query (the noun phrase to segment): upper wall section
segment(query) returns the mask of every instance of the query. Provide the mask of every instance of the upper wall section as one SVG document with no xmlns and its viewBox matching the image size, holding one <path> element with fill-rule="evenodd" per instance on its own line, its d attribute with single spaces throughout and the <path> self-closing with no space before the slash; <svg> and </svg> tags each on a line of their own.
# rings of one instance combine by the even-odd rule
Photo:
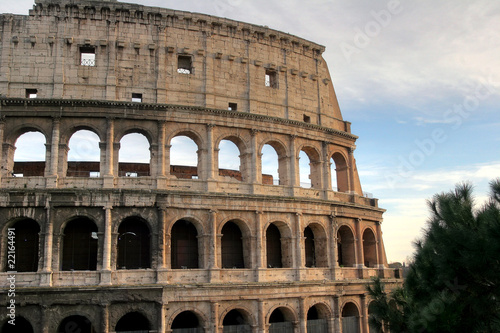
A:
<svg viewBox="0 0 500 333">
<path fill-rule="evenodd" d="M 201 14 L 109 1 L 37 0 L 33 10 L 26 16 L 6 14 L 0 16 L 0 34 L 2 46 L 0 52 L 0 95 L 8 97 L 26 97 L 68 99 L 85 99 L 115 101 L 140 101 L 148 103 L 176 104 L 221 109 L 229 109 L 312 123 L 349 132 L 349 123 L 343 121 L 326 63 L 322 56 L 325 47 L 300 38 L 264 27 Z"/>
</svg>

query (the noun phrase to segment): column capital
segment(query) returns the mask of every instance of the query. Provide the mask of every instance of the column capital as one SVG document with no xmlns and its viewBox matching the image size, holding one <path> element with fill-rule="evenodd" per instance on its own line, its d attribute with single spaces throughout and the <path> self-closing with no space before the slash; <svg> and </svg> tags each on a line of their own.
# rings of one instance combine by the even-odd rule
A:
<svg viewBox="0 0 500 333">
<path fill-rule="evenodd" d="M 113 208 L 113 207 L 110 203 L 106 203 L 103 207 L 103 210 L 112 210 Z"/>
<path fill-rule="evenodd" d="M 251 129 L 251 132 L 250 133 L 252 137 L 257 135 L 257 134 L 261 132 L 261 130 L 257 129 Z"/>
</svg>

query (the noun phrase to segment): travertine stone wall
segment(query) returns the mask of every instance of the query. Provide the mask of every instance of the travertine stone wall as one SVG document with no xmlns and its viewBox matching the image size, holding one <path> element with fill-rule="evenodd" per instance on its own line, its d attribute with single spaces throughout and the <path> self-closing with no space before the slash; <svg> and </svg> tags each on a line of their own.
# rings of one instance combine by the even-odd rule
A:
<svg viewBox="0 0 500 333">
<path fill-rule="evenodd" d="M 69 3 L 53 0 L 38 0 L 29 16 L 1 15 L 0 35 L 2 42 L 0 88 L 3 97 L 25 97 L 26 89 L 37 89 L 39 98 L 53 98 L 130 101 L 133 93 L 141 93 L 143 102 L 177 104 L 227 109 L 230 103 L 236 103 L 238 111 L 260 114 L 301 121 L 308 117 L 308 122 L 348 132 L 348 125 L 342 119 L 326 63 L 321 56 L 324 46 L 268 28 L 200 14 L 114 2 L 84 1 Z M 82 47 L 95 49 L 95 66 L 80 66 L 80 51 Z M 191 74 L 180 74 L 177 70 L 179 56 L 188 56 L 192 62 Z M 276 75 L 274 87 L 265 86 L 266 70 Z"/>
</svg>

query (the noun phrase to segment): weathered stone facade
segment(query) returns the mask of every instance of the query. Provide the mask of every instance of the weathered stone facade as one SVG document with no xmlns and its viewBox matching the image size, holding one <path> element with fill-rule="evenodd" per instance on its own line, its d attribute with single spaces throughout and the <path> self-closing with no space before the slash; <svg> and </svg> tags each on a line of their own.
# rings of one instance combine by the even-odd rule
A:
<svg viewBox="0 0 500 333">
<path fill-rule="evenodd" d="M 398 272 L 387 268 L 381 229 L 383 211 L 375 199 L 363 196 L 353 155 L 357 137 L 350 133 L 350 123 L 343 120 L 320 45 L 272 29 L 205 15 L 110 1 L 38 0 L 28 16 L 0 14 L 0 203 L 2 304 L 9 303 L 9 230 L 14 230 L 17 238 L 16 311 L 18 323 L 35 332 L 97 332 L 133 331 L 178 332 L 191 327 L 197 332 L 333 332 L 368 332 L 366 285 L 372 275 L 382 276 L 389 285 L 398 283 Z M 100 162 L 68 162 L 69 142 L 74 133 L 85 128 L 99 136 Z M 141 133 L 150 144 L 150 162 L 142 165 L 119 162 L 120 140 L 128 133 Z M 25 132 L 40 132 L 45 138 L 46 162 L 15 162 L 16 141 Z M 171 140 L 181 135 L 192 139 L 198 147 L 196 167 L 170 165 Z M 222 140 L 232 141 L 239 149 L 240 170 L 224 170 L 219 167 L 219 147 Z M 279 181 L 262 173 L 262 148 L 270 144 L 278 156 Z M 300 187 L 299 154 L 302 150 L 310 159 L 311 188 Z M 10 327 L 3 314 L 0 323 L 5 331 Z M 337 184 L 331 184 L 334 170 Z"/>
</svg>

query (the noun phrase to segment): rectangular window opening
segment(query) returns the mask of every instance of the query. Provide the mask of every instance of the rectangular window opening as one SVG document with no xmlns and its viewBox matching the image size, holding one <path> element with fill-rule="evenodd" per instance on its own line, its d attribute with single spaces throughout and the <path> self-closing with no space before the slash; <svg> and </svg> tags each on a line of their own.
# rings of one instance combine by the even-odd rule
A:
<svg viewBox="0 0 500 333">
<path fill-rule="evenodd" d="M 96 56 L 94 47 L 80 47 L 80 62 L 81 66 L 88 66 L 92 67 L 95 66 L 95 60 Z"/>
<path fill-rule="evenodd" d="M 91 171 L 89 175 L 90 178 L 99 178 L 100 176 L 100 172 L 96 171 Z"/>
<path fill-rule="evenodd" d="M 228 110 L 237 111 L 237 103 L 229 103 Z"/>
<path fill-rule="evenodd" d="M 125 174 L 126 177 L 131 177 L 135 178 L 138 177 L 138 173 L 136 172 L 126 172 L 126 176 Z"/>
<path fill-rule="evenodd" d="M 26 89 L 26 98 L 37 98 L 37 89 Z"/>
<path fill-rule="evenodd" d="M 268 87 L 273 88 L 277 88 L 277 75 L 276 71 L 267 69 L 265 75 L 265 86 Z"/>
<path fill-rule="evenodd" d="M 304 115 L 303 117 L 303 121 L 306 123 L 310 123 L 311 121 L 311 120 L 310 116 Z"/>
<path fill-rule="evenodd" d="M 178 73 L 183 74 L 191 74 L 192 72 L 192 60 L 191 56 L 179 55 L 178 58 Z"/>
<path fill-rule="evenodd" d="M 142 94 L 140 93 L 132 93 L 132 102 L 140 102 L 138 103 L 142 102 Z"/>
</svg>

